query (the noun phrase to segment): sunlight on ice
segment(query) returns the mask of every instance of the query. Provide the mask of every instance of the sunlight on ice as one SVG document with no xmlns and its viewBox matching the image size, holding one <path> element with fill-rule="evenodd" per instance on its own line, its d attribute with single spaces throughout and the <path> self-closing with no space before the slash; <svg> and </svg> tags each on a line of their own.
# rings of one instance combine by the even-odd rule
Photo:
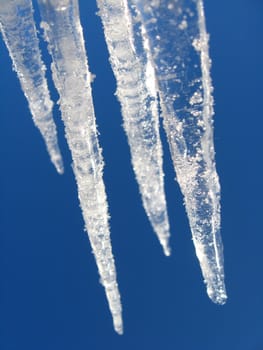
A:
<svg viewBox="0 0 263 350">
<path fill-rule="evenodd" d="M 139 57 L 138 53 L 145 49 L 140 42 L 134 38 L 132 21 L 126 0 L 97 0 L 99 11 L 103 24 L 105 36 L 110 56 L 110 62 L 117 81 L 117 90 L 116 94 L 121 104 L 125 130 L 127 135 L 130 148 L 133 167 L 140 190 L 144 207 L 151 223 L 162 245 L 166 255 L 170 255 L 169 238 L 170 234 L 164 189 L 162 162 L 162 150 L 159 132 L 159 121 L 157 91 L 155 87 L 155 79 L 153 67 L 150 61 L 145 59 L 142 54 Z"/>
<path fill-rule="evenodd" d="M 0 30 L 12 60 L 13 66 L 18 76 L 24 93 L 28 101 L 30 110 L 35 124 L 39 129 L 45 141 L 51 160 L 60 174 L 64 172 L 62 159 L 58 145 L 56 127 L 52 117 L 53 102 L 51 101 L 45 76 L 45 67 L 42 61 L 39 46 L 36 29 L 33 16 L 33 10 L 31 0 L 0 0 Z"/>
<path fill-rule="evenodd" d="M 104 287 L 113 319 L 115 329 L 118 333 L 122 333 L 121 305 L 116 276 L 115 265 L 110 240 L 108 207 L 103 180 L 103 162 L 100 148 L 98 142 L 96 125 L 91 90 L 91 76 L 88 66 L 82 30 L 79 17 L 78 0 L 38 0 L 42 21 L 41 26 L 44 30 L 44 33 L 53 62 L 51 67 L 53 79 L 60 96 L 59 102 L 63 121 L 65 126 L 66 136 L 73 160 L 73 168 L 77 183 L 80 203 L 87 231 L 100 274 L 101 282 Z"/>
<path fill-rule="evenodd" d="M 208 35 L 206 31 L 202 0 L 177 0 L 173 3 L 169 1 L 130 0 L 138 10 L 142 24 L 146 29 L 150 46 L 150 53 L 155 65 L 155 73 L 158 82 L 162 115 L 178 182 L 182 191 L 193 237 L 193 241 L 207 288 L 208 295 L 215 303 L 224 304 L 227 299 L 224 282 L 223 249 L 220 233 L 220 187 L 215 167 L 212 122 L 213 108 L 212 85 L 210 75 L 210 62 L 208 50 Z"/>
<path fill-rule="evenodd" d="M 178 183 L 182 191 L 197 256 L 199 261 L 209 297 L 216 303 L 223 304 L 227 298 L 224 282 L 223 248 L 220 232 L 220 187 L 215 165 L 213 137 L 213 102 L 208 39 L 202 0 L 97 0 L 110 57 L 110 62 L 117 81 L 117 96 L 120 101 L 125 129 L 130 147 L 132 162 L 145 210 L 166 255 L 170 254 L 169 238 L 170 232 L 165 198 L 162 160 L 163 154 L 159 131 L 159 112 L 160 108 Z M 60 97 L 59 103 L 67 141 L 73 158 L 73 169 L 77 183 L 79 199 L 86 228 L 98 268 L 101 282 L 104 287 L 116 332 L 123 334 L 122 309 L 110 239 L 108 206 L 103 179 L 103 160 L 98 141 L 91 87 L 93 76 L 89 71 L 77 0 L 38 0 L 42 20 L 41 24 L 52 60 L 51 70 L 54 83 Z M 57 141 L 57 134 L 52 115 L 53 102 L 51 101 L 45 75 L 45 67 L 41 59 L 31 0 L 0 0 L 0 29 L 30 108 L 35 123 L 45 140 L 51 159 L 59 173 L 63 173 L 63 165 Z"/>
</svg>

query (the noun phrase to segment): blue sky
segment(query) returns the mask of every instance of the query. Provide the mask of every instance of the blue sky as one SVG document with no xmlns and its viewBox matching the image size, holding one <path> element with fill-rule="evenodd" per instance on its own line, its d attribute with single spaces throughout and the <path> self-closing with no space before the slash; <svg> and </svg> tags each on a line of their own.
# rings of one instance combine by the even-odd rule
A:
<svg viewBox="0 0 263 350">
<path fill-rule="evenodd" d="M 70 155 L 63 136 L 63 127 L 56 107 L 55 116 L 59 129 L 59 139 L 65 162 L 65 174 L 59 177 L 49 160 L 38 130 L 33 125 L 29 111 L 3 42 L 0 42 L 0 156 L 1 160 L 0 193 L 0 350 L 67 350 L 106 349 L 127 350 L 131 349 L 230 350 L 263 350 L 263 313 L 262 196 L 262 107 L 263 51 L 262 44 L 263 22 L 263 4 L 261 0 L 205 1 L 208 30 L 211 36 L 210 51 L 213 62 L 212 75 L 215 91 L 215 139 L 217 166 L 222 186 L 222 233 L 225 250 L 226 281 L 229 300 L 225 306 L 217 306 L 208 299 L 195 255 L 181 194 L 176 181 L 163 131 L 165 179 L 172 237 L 171 242 L 173 253 L 171 257 L 165 257 L 144 213 L 131 165 L 128 146 L 122 126 L 119 104 L 114 96 L 115 82 L 109 65 L 99 17 L 95 15 L 96 9 L 95 0 L 82 1 L 80 5 L 90 67 L 96 78 L 93 87 L 95 107 L 106 166 L 104 177 L 110 206 L 112 241 L 124 311 L 125 334 L 120 337 L 114 333 L 103 289 L 98 282 L 98 274 L 87 236 L 83 230 L 83 222 L 77 198 L 76 187 L 72 172 Z M 52 90 L 53 98 L 57 99 L 56 91 Z"/>
</svg>

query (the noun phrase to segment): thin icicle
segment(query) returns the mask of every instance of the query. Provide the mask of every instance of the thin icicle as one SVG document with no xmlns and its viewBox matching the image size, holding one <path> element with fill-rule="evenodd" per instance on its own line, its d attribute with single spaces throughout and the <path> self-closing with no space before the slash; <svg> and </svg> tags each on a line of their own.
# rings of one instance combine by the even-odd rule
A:
<svg viewBox="0 0 263 350">
<path fill-rule="evenodd" d="M 143 204 L 150 221 L 162 245 L 166 255 L 170 255 L 169 240 L 169 226 L 164 189 L 162 162 L 162 148 L 159 134 L 158 103 L 155 80 L 154 70 L 150 60 L 147 61 L 143 53 L 148 42 L 142 40 L 143 32 L 134 39 L 133 30 L 133 26 L 130 15 L 127 0 L 97 0 L 100 15 L 103 23 L 105 36 L 110 56 L 110 60 L 117 82 L 117 95 L 121 104 L 125 130 L 127 135 L 131 153 L 132 162 L 142 197 Z"/>
<path fill-rule="evenodd" d="M 45 67 L 42 61 L 39 46 L 36 30 L 33 17 L 33 12 L 31 0 L 0 0 L 0 29 L 12 60 L 14 69 L 16 71 L 25 95 L 28 101 L 35 125 L 38 127 L 45 141 L 51 160 L 60 174 L 63 173 L 63 162 L 58 145 L 56 128 L 52 114 L 53 102 L 51 101 L 45 76 Z"/>
<path fill-rule="evenodd" d="M 38 0 L 42 19 L 41 25 L 44 30 L 49 50 L 53 60 L 52 71 L 54 82 L 60 96 L 60 106 L 65 127 L 67 140 L 72 154 L 74 171 L 78 187 L 79 198 L 86 227 L 101 278 L 101 282 L 105 288 L 116 332 L 122 334 L 122 320 L 120 299 L 116 277 L 115 265 L 111 247 L 108 219 L 108 207 L 102 175 L 103 171 L 103 161 L 98 142 L 91 90 L 92 77 L 89 71 L 85 49 L 83 35 L 79 17 L 78 0 Z"/>
<path fill-rule="evenodd" d="M 177 178 L 183 194 L 191 228 L 196 251 L 207 287 L 208 296 L 216 303 L 223 304 L 227 299 L 224 283 L 223 250 L 220 233 L 220 187 L 215 167 L 212 123 L 213 109 L 212 86 L 210 76 L 210 61 L 208 51 L 208 36 L 206 32 L 202 0 L 151 1 L 145 0 L 131 0 L 139 11 L 150 42 L 150 52 L 154 60 L 156 75 L 158 80 L 161 106 L 163 117 Z"/>
</svg>

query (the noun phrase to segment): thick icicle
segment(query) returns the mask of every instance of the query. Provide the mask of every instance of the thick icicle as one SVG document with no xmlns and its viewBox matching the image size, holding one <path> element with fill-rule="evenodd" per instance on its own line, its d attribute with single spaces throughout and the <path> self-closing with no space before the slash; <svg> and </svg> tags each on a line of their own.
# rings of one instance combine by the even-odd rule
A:
<svg viewBox="0 0 263 350">
<path fill-rule="evenodd" d="M 122 334 L 122 321 L 120 297 L 116 280 L 116 274 L 114 260 L 112 253 L 108 220 L 108 207 L 102 175 L 103 169 L 103 162 L 100 148 L 98 143 L 91 89 L 92 76 L 89 72 L 82 31 L 79 16 L 78 0 L 38 0 L 43 21 L 41 25 L 44 31 L 50 53 L 53 59 L 52 68 L 53 79 L 60 96 L 60 106 L 65 127 L 67 140 L 72 154 L 74 171 L 78 187 L 79 198 L 86 227 L 101 278 L 101 282 L 105 289 L 113 319 L 115 331 Z"/>
<path fill-rule="evenodd" d="M 133 31 L 133 26 L 127 2 L 127 0 L 97 0 L 100 15 L 103 23 L 105 36 L 110 56 L 110 60 L 117 82 L 117 95 L 121 104 L 125 130 L 127 135 L 130 147 L 133 166 L 139 186 L 142 197 L 144 207 L 151 223 L 162 245 L 166 255 L 170 255 L 169 240 L 169 226 L 164 189 L 162 162 L 162 150 L 159 132 L 159 126 L 158 103 L 154 72 L 153 66 L 151 60 L 146 59 L 145 51 L 148 44 L 146 40 L 142 40 L 143 32 L 137 33 L 137 38 L 134 38 Z"/>
<path fill-rule="evenodd" d="M 213 109 L 212 86 L 210 76 L 210 62 L 208 50 L 208 36 L 206 31 L 202 0 L 151 1 L 145 0 L 131 0 L 140 12 L 142 22 L 146 29 L 150 44 L 150 51 L 154 61 L 156 74 L 159 86 L 160 100 L 164 123 L 179 184 L 183 193 L 197 255 L 207 287 L 208 296 L 216 303 L 223 304 L 227 299 L 224 283 L 223 250 L 220 233 L 220 187 L 215 167 L 212 123 Z"/>
<path fill-rule="evenodd" d="M 33 12 L 31 0 L 0 0 L 0 29 L 12 60 L 14 69 L 16 71 L 25 95 L 28 101 L 35 125 L 38 127 L 44 139 L 52 161 L 59 173 L 63 173 L 63 164 L 57 141 L 57 133 L 55 124 L 52 115 L 53 102 L 51 101 L 45 76 L 45 67 L 42 61 L 38 43 L 38 39 L 33 17 Z"/>
</svg>

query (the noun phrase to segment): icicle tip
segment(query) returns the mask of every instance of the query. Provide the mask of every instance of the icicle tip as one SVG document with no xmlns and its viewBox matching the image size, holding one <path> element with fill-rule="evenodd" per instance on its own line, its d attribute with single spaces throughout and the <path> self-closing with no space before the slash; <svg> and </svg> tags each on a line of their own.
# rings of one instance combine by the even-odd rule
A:
<svg viewBox="0 0 263 350">
<path fill-rule="evenodd" d="M 162 248 L 163 246 L 163 251 L 165 255 L 166 257 L 167 255 L 167 257 L 171 255 L 171 249 L 167 241 L 163 242 L 161 242 Z"/>
<path fill-rule="evenodd" d="M 223 305 L 226 303 L 227 299 L 228 298 L 224 287 L 223 287 L 216 289 L 215 289 L 210 286 L 208 287 L 207 288 L 207 293 L 212 302 L 219 305 Z"/>
<path fill-rule="evenodd" d="M 56 170 L 60 175 L 64 174 L 64 168 L 63 161 L 61 157 L 57 156 L 57 154 L 55 155 L 51 155 L 51 160 L 56 169 Z"/>
<path fill-rule="evenodd" d="M 117 334 L 122 335 L 123 335 L 123 323 L 121 315 L 114 315 L 113 320 L 114 326 L 114 330 L 115 330 Z"/>
<path fill-rule="evenodd" d="M 169 226 L 168 221 L 165 221 L 165 223 L 164 227 L 156 227 L 155 225 L 155 232 L 158 238 L 164 252 L 165 256 L 170 256 L 171 254 L 171 248 L 169 243 L 170 235 Z"/>
</svg>

